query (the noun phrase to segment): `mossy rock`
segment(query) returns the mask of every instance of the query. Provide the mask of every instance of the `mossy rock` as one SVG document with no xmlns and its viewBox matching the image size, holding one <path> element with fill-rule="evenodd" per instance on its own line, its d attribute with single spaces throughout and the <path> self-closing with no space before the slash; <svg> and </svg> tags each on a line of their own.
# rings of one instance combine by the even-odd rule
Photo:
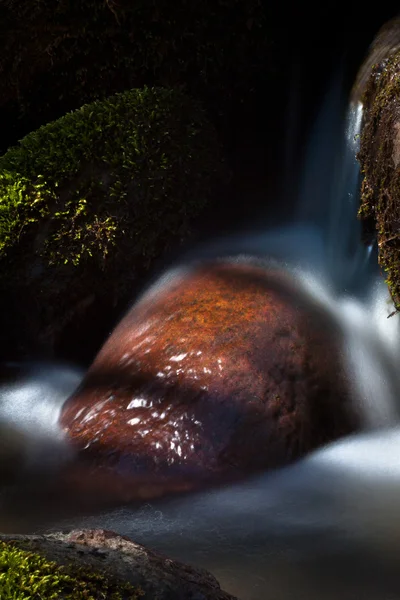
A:
<svg viewBox="0 0 400 600">
<path fill-rule="evenodd" d="M 177 89 L 145 88 L 131 90 L 85 106 L 33 132 L 0 158 L 0 264 L 2 272 L 1 289 L 14 291 L 18 298 L 30 298 L 24 311 L 20 306 L 19 313 L 27 312 L 29 335 L 49 341 L 80 311 L 84 314 L 87 307 L 106 295 L 114 304 L 126 294 L 131 295 L 139 275 L 143 275 L 155 260 L 175 244 L 189 236 L 191 219 L 220 191 L 228 176 L 216 133 L 199 105 Z"/>
<path fill-rule="evenodd" d="M 400 50 L 373 67 L 362 100 L 364 107 L 364 114 L 360 145 L 359 159 L 363 176 L 359 214 L 367 227 L 375 229 L 379 247 L 379 262 L 386 274 L 388 284 L 396 309 L 400 311 L 400 235 L 399 231 L 400 215 Z"/>
<path fill-rule="evenodd" d="M 185 84 L 190 94 L 200 98 L 213 112 L 226 115 L 232 102 L 239 104 L 252 98 L 255 87 L 264 87 L 273 63 L 268 18 L 262 0 L 176 0 L 172 2 L 165 0 L 89 0 L 73 3 L 66 0 L 3 0 L 0 10 L 0 107 L 4 118 L 13 120 L 2 125 L 2 137 L 9 140 L 86 103 L 128 89 L 145 85 L 175 86 Z"/>
<path fill-rule="evenodd" d="M 217 580 L 208 572 L 176 561 L 137 544 L 128 538 L 106 530 L 77 530 L 63 533 L 57 532 L 47 535 L 0 535 L 0 600 L 212 600 L 238 600 L 222 590 Z"/>
<path fill-rule="evenodd" d="M 100 572 L 75 566 L 65 566 L 49 560 L 37 553 L 21 549 L 15 545 L 0 541 L 0 596 L 2 600 L 98 600 L 105 598 L 112 600 L 139 600 L 143 595 L 142 589 L 134 587 L 128 583 L 121 582 Z"/>
</svg>

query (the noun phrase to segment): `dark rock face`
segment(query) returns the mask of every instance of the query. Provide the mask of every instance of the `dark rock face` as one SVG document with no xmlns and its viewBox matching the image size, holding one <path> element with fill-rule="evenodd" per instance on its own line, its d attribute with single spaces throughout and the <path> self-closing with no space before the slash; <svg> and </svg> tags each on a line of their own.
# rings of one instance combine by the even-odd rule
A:
<svg viewBox="0 0 400 600">
<path fill-rule="evenodd" d="M 340 356 L 339 334 L 330 320 L 287 275 L 242 263 L 216 262 L 187 272 L 173 274 L 156 288 L 149 291 L 130 311 L 111 335 L 92 364 L 80 388 L 63 406 L 61 422 L 67 437 L 78 451 L 82 472 L 72 471 L 74 485 L 98 489 L 126 499 L 144 498 L 242 477 L 250 472 L 285 465 L 320 445 L 356 430 L 361 424 L 350 399 L 350 391 Z M 85 474 L 87 467 L 93 474 L 88 479 Z"/>
<path fill-rule="evenodd" d="M 127 582 L 144 592 L 140 597 L 144 600 L 149 599 L 168 600 L 172 598 L 179 600 L 235 600 L 235 598 L 221 589 L 216 579 L 209 573 L 203 570 L 188 566 L 151 551 L 127 538 L 106 530 L 78 530 L 67 533 L 56 533 L 40 536 L 0 535 L 0 541 L 13 543 L 23 550 L 36 553 L 60 565 L 72 565 L 110 576 L 123 583 Z M 98 589 L 99 597 L 103 597 L 102 589 Z"/>
</svg>

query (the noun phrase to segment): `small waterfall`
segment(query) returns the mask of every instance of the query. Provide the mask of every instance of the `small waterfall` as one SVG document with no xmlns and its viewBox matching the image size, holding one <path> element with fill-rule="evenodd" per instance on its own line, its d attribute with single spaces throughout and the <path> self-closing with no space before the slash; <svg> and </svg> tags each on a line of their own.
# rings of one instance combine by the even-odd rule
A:
<svg viewBox="0 0 400 600">
<path fill-rule="evenodd" d="M 354 398 L 364 409 L 366 427 L 380 430 L 343 440 L 317 452 L 295 465 L 234 486 L 146 506 L 139 511 L 127 507 L 88 518 L 53 523 L 52 527 L 101 527 L 114 530 L 176 558 L 208 569 L 216 575 L 222 587 L 244 600 L 372 600 L 399 597 L 397 546 L 400 536 L 400 522 L 397 517 L 400 500 L 400 437 L 399 416 L 400 378 L 397 370 L 400 356 L 398 318 L 386 319 L 392 308 L 387 289 L 374 263 L 372 249 L 362 246 L 357 214 L 359 171 L 355 157 L 362 114 L 362 105 L 350 106 L 346 121 L 340 75 L 337 75 L 324 103 L 311 135 L 304 163 L 297 213 L 289 223 L 276 230 L 259 233 L 248 232 L 234 239 L 217 240 L 196 252 L 196 258 L 247 255 L 262 257 L 269 264 L 288 270 L 303 284 L 308 293 L 332 315 L 344 334 L 343 352 L 354 379 Z M 55 424 L 60 404 L 79 382 L 80 374 L 75 371 L 63 379 L 59 370 L 50 377 L 48 367 L 31 371 L 28 377 L 0 390 L 0 422 L 16 425 L 40 448 L 41 440 L 53 437 L 54 445 L 60 442 Z M 193 257 L 188 255 L 181 263 L 189 262 Z"/>
<path fill-rule="evenodd" d="M 398 322 L 388 319 L 394 308 L 386 285 L 382 278 L 371 278 L 369 291 L 361 299 L 349 294 L 337 295 L 329 293 L 327 287 L 304 271 L 297 271 L 297 276 L 302 279 L 310 294 L 326 308 L 334 317 L 344 333 L 343 351 L 353 386 L 354 400 L 363 411 L 365 427 L 380 427 L 389 426 L 398 421 L 400 416 L 400 378 L 398 374 L 398 367 L 400 360 L 400 330 Z"/>
<path fill-rule="evenodd" d="M 358 295 L 370 285 L 371 270 L 376 275 L 376 270 L 371 260 L 372 247 L 366 247 L 361 244 L 361 226 L 357 217 L 359 198 L 360 171 L 356 156 L 359 149 L 359 138 L 363 108 L 361 103 L 349 105 L 346 111 L 342 86 L 341 77 L 338 73 L 333 80 L 313 126 L 306 154 L 304 159 L 303 176 L 300 186 L 298 207 L 294 223 L 306 223 L 313 226 L 320 232 L 327 255 L 327 268 L 331 280 L 339 291 Z"/>
<path fill-rule="evenodd" d="M 266 257 L 270 264 L 290 271 L 304 286 L 310 295 L 330 312 L 344 333 L 343 351 L 354 381 L 354 397 L 364 411 L 366 428 L 374 431 L 345 439 L 320 450 L 295 465 L 233 486 L 145 506 L 140 511 L 123 508 L 62 526 L 105 527 L 131 536 L 136 540 L 176 558 L 208 569 L 215 574 L 223 588 L 244 600 L 372 600 L 399 597 L 397 548 L 400 537 L 400 521 L 397 516 L 400 499 L 400 470 L 398 456 L 400 449 L 400 380 L 398 368 L 400 356 L 398 319 L 387 319 L 393 308 L 387 288 L 379 272 L 372 247 L 363 247 L 357 217 L 359 170 L 356 157 L 363 106 L 350 106 L 345 117 L 340 78 L 336 78 L 323 106 L 310 139 L 295 218 L 277 230 L 254 233 L 248 232 L 237 238 L 219 240 L 198 252 L 205 258 L 239 254 Z"/>
<path fill-rule="evenodd" d="M 361 244 L 361 225 L 357 217 L 359 203 L 360 171 L 356 156 L 359 149 L 359 139 L 363 110 L 362 103 L 356 105 L 350 104 L 347 111 L 346 118 L 344 146 L 342 151 L 341 166 L 335 172 L 335 185 L 333 185 L 333 196 L 331 202 L 331 216 L 329 220 L 328 245 L 330 252 L 330 259 L 333 270 L 339 263 L 341 271 L 346 265 L 345 279 L 346 291 L 355 294 L 359 293 L 362 282 L 366 275 L 371 273 L 371 269 L 376 272 L 369 260 L 372 250 L 372 246 L 366 247 Z M 337 261 L 337 252 L 341 253 L 340 259 Z M 338 272 L 335 277 L 340 277 Z"/>
</svg>

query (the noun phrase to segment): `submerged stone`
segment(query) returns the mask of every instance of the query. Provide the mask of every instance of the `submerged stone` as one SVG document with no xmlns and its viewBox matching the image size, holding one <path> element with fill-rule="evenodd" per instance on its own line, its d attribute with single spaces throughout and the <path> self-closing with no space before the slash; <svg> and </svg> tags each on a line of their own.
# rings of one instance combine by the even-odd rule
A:
<svg viewBox="0 0 400 600">
<path fill-rule="evenodd" d="M 250 473 L 287 464 L 317 447 L 360 428 L 360 418 L 351 400 L 350 386 L 342 359 L 339 332 L 330 318 L 289 275 L 252 264 L 224 261 L 197 266 L 187 271 L 172 272 L 146 293 L 121 321 L 95 359 L 80 387 L 65 403 L 60 418 L 66 437 L 78 452 L 78 463 L 70 471 L 71 482 L 82 489 L 128 500 L 150 497 L 240 478 Z"/>
</svg>

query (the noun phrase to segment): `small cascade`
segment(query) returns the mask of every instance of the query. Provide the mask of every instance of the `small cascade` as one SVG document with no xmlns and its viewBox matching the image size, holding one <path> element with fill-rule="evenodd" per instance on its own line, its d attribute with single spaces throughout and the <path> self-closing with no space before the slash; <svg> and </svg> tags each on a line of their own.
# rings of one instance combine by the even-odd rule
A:
<svg viewBox="0 0 400 600">
<path fill-rule="evenodd" d="M 361 225 L 357 217 L 360 180 L 360 171 L 356 156 L 359 149 L 359 139 L 363 108 L 361 103 L 356 104 L 350 103 L 346 110 L 340 74 L 336 74 L 314 124 L 303 163 L 303 176 L 300 186 L 297 211 L 295 217 L 294 224 L 303 223 L 314 226 L 322 237 L 327 257 L 326 268 L 332 283 L 340 293 L 348 293 L 358 296 L 369 287 L 371 273 L 376 275 L 377 269 L 371 258 L 372 246 L 368 247 L 361 244 Z"/>
<path fill-rule="evenodd" d="M 344 146 L 342 153 L 341 166 L 335 173 L 335 182 L 333 186 L 333 197 L 331 203 L 331 217 L 329 221 L 328 244 L 332 269 L 346 267 L 345 279 L 346 291 L 355 294 L 359 293 L 360 282 L 370 270 L 369 258 L 372 250 L 371 246 L 367 247 L 361 244 L 361 225 L 357 217 L 359 200 L 360 170 L 356 157 L 359 150 L 359 140 L 363 109 L 362 103 L 356 105 L 350 104 L 348 108 L 346 118 Z M 337 253 L 343 253 L 338 262 Z M 336 200 L 341 197 L 341 202 Z"/>
<path fill-rule="evenodd" d="M 222 256 L 247 255 L 262 257 L 269 265 L 290 271 L 303 285 L 309 295 L 334 317 L 344 336 L 343 353 L 354 384 L 354 399 L 364 412 L 366 432 L 329 445 L 290 467 L 252 479 L 244 483 L 172 500 L 149 504 L 138 510 L 123 508 L 92 517 L 63 523 L 63 527 L 102 527 L 114 530 L 173 557 L 210 570 L 218 579 L 222 587 L 243 600 L 360 600 L 399 597 L 397 548 L 400 537 L 400 522 L 397 517 L 400 500 L 400 471 L 398 457 L 400 450 L 400 380 L 398 367 L 400 356 L 398 318 L 388 318 L 394 307 L 379 271 L 374 251 L 361 243 L 360 223 L 357 218 L 359 171 L 356 156 L 362 113 L 362 105 L 350 105 L 346 119 L 339 76 L 324 103 L 309 142 L 296 216 L 278 230 L 244 234 L 234 239 L 218 240 L 197 252 L 204 259 Z"/>
<path fill-rule="evenodd" d="M 387 319 L 393 308 L 385 283 L 378 271 L 373 249 L 362 245 L 360 227 L 357 217 L 359 171 L 356 156 L 362 115 L 362 105 L 350 105 L 346 118 L 340 74 L 334 80 L 314 127 L 305 157 L 296 215 L 278 230 L 254 233 L 248 232 L 234 239 L 217 240 L 195 253 L 198 260 L 229 256 L 249 255 L 262 258 L 266 265 L 286 270 L 300 281 L 311 298 L 333 317 L 343 334 L 343 352 L 354 386 L 354 399 L 364 414 L 366 432 L 323 448 L 293 466 L 255 478 L 241 484 L 167 501 L 162 501 L 137 509 L 127 507 L 90 517 L 54 522 L 48 527 L 99 527 L 116 531 L 173 557 L 208 569 L 216 575 L 223 588 L 245 600 L 360 600 L 399 597 L 397 548 L 400 537 L 400 522 L 397 517 L 400 500 L 400 424 L 399 327 L 397 318 Z M 47 365 L 32 365 L 24 376 L 0 387 L 0 426 L 10 424 L 27 436 L 26 453 L 38 465 L 50 448 L 63 448 L 57 421 L 61 404 L 79 383 L 81 372 Z M 167 280 L 192 260 L 193 256 L 185 256 L 177 268 L 163 275 Z"/>
</svg>

